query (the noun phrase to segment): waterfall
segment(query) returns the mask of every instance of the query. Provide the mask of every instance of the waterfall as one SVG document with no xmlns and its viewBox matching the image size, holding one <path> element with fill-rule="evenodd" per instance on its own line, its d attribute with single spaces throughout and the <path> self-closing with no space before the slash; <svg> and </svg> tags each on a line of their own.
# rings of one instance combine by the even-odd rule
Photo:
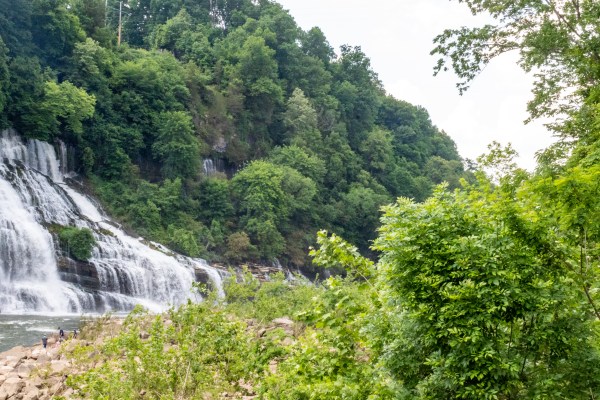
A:
<svg viewBox="0 0 600 400">
<path fill-rule="evenodd" d="M 214 176 L 219 173 L 226 174 L 226 167 L 223 159 L 218 158 L 214 161 L 212 158 L 203 159 L 202 167 L 202 171 L 205 176 L 209 177 Z"/>
<path fill-rule="evenodd" d="M 60 171 L 61 175 L 66 176 L 67 176 L 69 172 L 69 168 L 68 155 L 67 147 L 64 142 L 60 141 L 59 142 L 59 161 Z"/>
<path fill-rule="evenodd" d="M 5 158 L 11 160 L 17 160 L 23 163 L 27 167 L 37 171 L 49 177 L 56 182 L 62 182 L 62 175 L 59 168 L 59 162 L 55 154 L 53 147 L 48 143 L 36 140 L 29 140 L 25 145 L 13 129 L 3 131 L 0 135 L 0 159 Z"/>
<path fill-rule="evenodd" d="M 205 176 L 212 176 L 217 172 L 212 159 L 204 159 L 203 162 L 203 171 Z"/>
<path fill-rule="evenodd" d="M 54 254 L 54 249 L 51 236 L 33 217 L 27 210 L 15 189 L 5 180 L 0 180 L 0 309 L 4 312 L 10 311 L 21 312 L 31 309 L 35 310 L 44 309 L 53 312 L 63 310 L 67 307 L 61 281 L 58 276 Z M 4 175 L 6 167 L 0 164 L 0 175 Z"/>
<path fill-rule="evenodd" d="M 0 135 L 0 198 L 0 313 L 64 313 L 103 312 L 109 310 L 128 311 L 138 303 L 156 312 L 172 305 L 180 304 L 193 296 L 191 289 L 196 270 L 204 270 L 222 295 L 221 272 L 211 267 L 203 260 L 184 257 L 158 245 L 148 246 L 142 239 L 129 236 L 112 222 L 92 200 L 64 183 L 63 175 L 68 169 L 58 161 L 53 145 L 35 140 L 22 141 L 13 130 L 5 130 Z M 57 247 L 47 227 L 54 224 L 91 229 L 96 242 L 91 259 L 86 263 L 70 261 L 60 264 L 56 252 Z M 64 144 L 61 148 L 61 160 L 67 160 Z"/>
</svg>

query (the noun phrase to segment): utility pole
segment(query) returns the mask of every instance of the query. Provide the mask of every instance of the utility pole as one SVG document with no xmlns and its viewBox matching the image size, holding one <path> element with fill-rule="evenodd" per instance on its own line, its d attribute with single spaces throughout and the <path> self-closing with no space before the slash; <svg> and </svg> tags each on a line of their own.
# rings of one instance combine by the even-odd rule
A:
<svg viewBox="0 0 600 400">
<path fill-rule="evenodd" d="M 121 43 L 121 39 L 122 21 L 122 1 L 120 1 L 119 12 L 119 18 L 118 37 L 118 45 L 119 47 Z"/>
</svg>

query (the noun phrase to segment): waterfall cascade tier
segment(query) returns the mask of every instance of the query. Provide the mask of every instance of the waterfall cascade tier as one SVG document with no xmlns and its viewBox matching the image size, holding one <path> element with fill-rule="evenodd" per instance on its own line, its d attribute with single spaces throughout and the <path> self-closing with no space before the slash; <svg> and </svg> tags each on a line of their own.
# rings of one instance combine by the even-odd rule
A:
<svg viewBox="0 0 600 400">
<path fill-rule="evenodd" d="M 218 174 L 227 174 L 226 167 L 223 159 L 217 159 L 207 158 L 203 160 L 202 167 L 202 171 L 205 176 L 210 177 L 214 176 Z"/>
<path fill-rule="evenodd" d="M 222 295 L 222 271 L 211 267 L 203 259 L 194 259 L 175 254 L 157 244 L 150 247 L 143 241 L 129 236 L 112 222 L 93 201 L 64 182 L 67 171 L 64 145 L 59 145 L 61 161 L 52 145 L 36 140 L 22 141 L 14 130 L 4 130 L 0 135 L 0 313 L 71 313 L 115 311 L 127 311 L 139 304 L 156 311 L 184 302 L 192 295 L 192 284 L 199 275 L 208 277 Z M 53 225 L 70 226 L 92 230 L 96 242 L 91 259 L 87 262 L 80 262 L 59 256 L 59 248 L 48 228 Z"/>
</svg>

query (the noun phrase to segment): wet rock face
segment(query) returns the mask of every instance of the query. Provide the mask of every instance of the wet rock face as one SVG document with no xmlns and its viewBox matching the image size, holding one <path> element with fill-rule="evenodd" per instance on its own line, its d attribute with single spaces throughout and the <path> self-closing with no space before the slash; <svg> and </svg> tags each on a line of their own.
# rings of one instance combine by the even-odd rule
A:
<svg viewBox="0 0 600 400">
<path fill-rule="evenodd" d="M 83 288 L 94 290 L 100 289 L 100 282 L 97 270 L 94 265 L 88 262 L 84 262 L 65 257 L 59 257 L 57 264 L 59 274 L 61 279 L 64 281 L 76 284 Z"/>
<path fill-rule="evenodd" d="M 206 285 L 210 288 L 212 287 L 212 282 L 208 273 L 208 272 L 202 269 L 196 268 L 195 271 L 195 281 Z"/>
</svg>

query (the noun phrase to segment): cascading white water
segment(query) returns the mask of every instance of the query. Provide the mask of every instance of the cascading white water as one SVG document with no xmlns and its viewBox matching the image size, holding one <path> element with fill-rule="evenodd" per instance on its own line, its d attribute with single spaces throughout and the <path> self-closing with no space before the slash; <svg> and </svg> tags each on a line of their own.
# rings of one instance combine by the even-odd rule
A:
<svg viewBox="0 0 600 400">
<path fill-rule="evenodd" d="M 0 309 L 4 312 L 12 311 L 19 312 L 32 309 L 45 309 L 49 311 L 64 310 L 67 306 L 57 271 L 51 235 L 37 222 L 27 210 L 16 192 L 8 182 L 0 179 Z M 0 165 L 0 171 L 4 172 L 5 166 Z"/>
<path fill-rule="evenodd" d="M 14 131 L 6 130 L 0 136 L 0 193 L 0 311 L 4 313 L 45 312 L 73 312 L 117 310 L 126 311 L 138 303 L 157 311 L 169 305 L 182 303 L 192 295 L 191 290 L 197 269 L 204 270 L 222 295 L 220 272 L 210 266 L 204 261 L 153 249 L 140 240 L 131 237 L 117 227 L 85 196 L 63 183 L 63 175 L 53 147 L 47 143 L 31 140 L 24 144 Z M 52 236 L 44 227 L 50 224 L 90 228 L 93 232 L 96 242 L 92 257 L 85 266 L 86 274 L 66 273 L 71 278 L 61 280 Z M 92 282 L 95 288 L 85 288 L 84 282 Z M 67 159 L 63 153 L 61 159 Z"/>
<path fill-rule="evenodd" d="M 25 146 L 22 141 L 14 130 L 9 129 L 0 132 L 0 159 L 5 158 L 11 160 L 17 160 L 21 162 L 26 166 L 47 176 L 54 182 L 62 182 L 63 176 L 60 171 L 59 162 L 55 155 L 54 148 L 49 143 L 36 140 L 29 140 Z"/>
<path fill-rule="evenodd" d="M 212 177 L 218 174 L 226 174 L 226 169 L 224 161 L 221 159 L 217 159 L 213 160 L 212 158 L 203 159 L 202 167 L 202 171 L 204 175 L 208 177 Z"/>
<path fill-rule="evenodd" d="M 216 174 L 216 172 L 217 172 L 212 159 L 204 159 L 203 162 L 203 171 L 205 176 L 212 176 Z"/>
</svg>

